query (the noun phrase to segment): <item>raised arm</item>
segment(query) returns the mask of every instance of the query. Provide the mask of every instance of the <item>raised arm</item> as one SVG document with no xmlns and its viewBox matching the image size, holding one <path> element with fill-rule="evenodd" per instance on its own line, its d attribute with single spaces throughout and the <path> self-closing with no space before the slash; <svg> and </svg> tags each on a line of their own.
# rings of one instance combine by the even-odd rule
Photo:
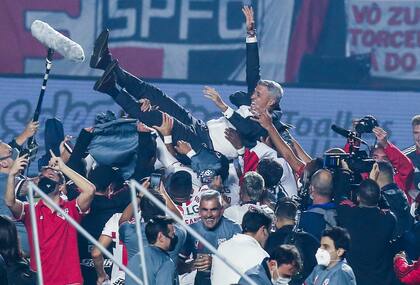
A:
<svg viewBox="0 0 420 285">
<path fill-rule="evenodd" d="M 266 129 L 272 142 L 276 149 L 279 153 L 289 164 L 294 171 L 298 173 L 301 173 L 305 165 L 305 164 L 302 160 L 298 158 L 288 144 L 282 138 L 273 124 L 271 117 L 267 112 L 261 114 L 258 118 L 253 120 L 258 121 L 264 129 Z"/>
<path fill-rule="evenodd" d="M 73 149 L 73 151 L 67 163 L 66 164 L 77 172 L 82 175 L 85 175 L 86 173 L 85 165 L 83 161 L 83 158 L 88 147 L 94 136 L 93 133 L 93 128 L 85 128 L 80 131 L 80 132 L 77 138 L 77 140 Z"/>
<path fill-rule="evenodd" d="M 225 103 L 218 92 L 215 89 L 205 85 L 203 92 L 204 96 L 214 102 L 214 103 L 220 110 L 223 114 L 235 127 L 242 137 L 247 139 L 251 142 L 256 142 L 261 136 L 265 137 L 267 135 L 267 131 L 261 127 L 259 123 L 254 121 L 250 119 L 250 117 L 245 118 L 241 116 L 238 112 L 236 112 Z M 256 145 L 254 143 L 252 146 Z"/>
<path fill-rule="evenodd" d="M 305 163 L 310 163 L 308 162 L 312 161 L 312 157 L 304 150 L 297 140 L 293 137 L 292 138 L 292 143 L 293 147 L 296 152 L 296 153 L 301 160 Z"/>
<path fill-rule="evenodd" d="M 6 204 L 9 208 L 15 218 L 20 218 L 23 208 L 23 203 L 15 198 L 15 179 L 18 174 L 25 168 L 28 163 L 27 155 L 24 156 L 17 158 L 14 162 L 10 170 L 7 181 L 7 186 L 5 195 L 4 199 Z"/>
<path fill-rule="evenodd" d="M 123 212 L 119 220 L 118 224 L 120 225 L 131 220 L 134 216 L 134 211 L 132 203 L 129 203 Z M 142 186 L 146 189 L 148 189 L 150 185 L 150 180 L 149 178 L 144 181 L 143 180 Z M 142 192 L 138 192 L 137 195 L 137 199 L 136 199 L 139 206 L 141 200 L 144 195 Z"/>
<path fill-rule="evenodd" d="M 258 45 L 256 35 L 255 23 L 254 16 L 253 8 L 250 6 L 243 6 L 242 11 L 246 20 L 246 27 L 247 31 L 246 44 L 246 79 L 248 90 L 248 96 L 251 96 L 254 91 L 257 84 L 260 79 L 260 69 L 259 56 Z"/>
<path fill-rule="evenodd" d="M 163 139 L 165 146 L 169 153 L 173 155 L 174 157 L 176 156 L 176 152 L 173 146 L 172 141 L 173 118 L 173 117 L 169 115 L 166 113 L 162 113 L 162 124 L 159 126 L 153 126 L 153 128 L 157 130 L 163 137 Z"/>
<path fill-rule="evenodd" d="M 18 135 L 9 145 L 14 148 L 21 150 L 25 142 L 31 137 L 35 135 L 39 128 L 39 122 L 37 121 L 30 121 L 26 126 L 23 132 Z"/>
<path fill-rule="evenodd" d="M 174 214 L 180 218 L 182 221 L 183 219 L 183 217 L 181 213 L 174 203 L 173 201 L 168 194 L 162 182 L 160 184 L 159 191 L 165 200 L 165 203 L 168 209 L 169 210 Z"/>
<path fill-rule="evenodd" d="M 75 183 L 75 185 L 79 188 L 80 192 L 79 196 L 77 198 L 77 204 L 82 212 L 88 211 L 91 203 L 94 197 L 95 190 L 95 186 L 88 180 L 66 165 L 60 157 L 56 157 L 52 151 L 50 150 L 51 155 L 51 159 L 49 165 L 53 168 L 60 171 Z"/>
<path fill-rule="evenodd" d="M 386 131 L 379 127 L 374 127 L 373 131 L 377 139 L 379 145 L 383 147 L 384 151 L 390 162 L 396 171 L 394 176 L 395 182 L 403 191 L 407 192 L 413 182 L 414 167 L 410 159 L 405 155 L 394 145 L 388 141 L 388 135 Z"/>
</svg>

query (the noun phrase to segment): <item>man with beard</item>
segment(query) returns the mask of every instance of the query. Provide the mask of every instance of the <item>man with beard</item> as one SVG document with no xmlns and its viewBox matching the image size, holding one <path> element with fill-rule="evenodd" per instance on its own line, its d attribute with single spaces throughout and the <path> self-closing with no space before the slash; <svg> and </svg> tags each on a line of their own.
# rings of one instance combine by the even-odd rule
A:
<svg viewBox="0 0 420 285">
<path fill-rule="evenodd" d="M 162 216 L 158 216 L 149 220 L 145 228 L 146 237 L 149 245 L 144 248 L 144 256 L 147 261 L 146 267 L 147 271 L 148 284 L 153 285 L 171 285 L 178 284 L 178 277 L 176 273 L 176 267 L 174 262 L 170 257 L 168 253 L 169 251 L 173 251 L 178 241 L 172 219 Z M 128 262 L 128 268 L 137 276 L 142 280 L 144 279 L 142 270 L 139 265 L 140 261 L 140 253 L 136 253 Z M 138 284 L 127 275 L 125 285 Z"/>
<path fill-rule="evenodd" d="M 241 233 L 241 226 L 223 216 L 222 198 L 220 193 L 214 190 L 207 190 L 201 194 L 199 210 L 201 220 L 190 226 L 202 236 L 211 244 L 216 248 L 224 241 L 228 240 L 236 234 Z M 192 252 L 194 259 L 191 269 L 197 269 L 197 273 L 194 284 L 207 285 L 211 285 L 210 276 L 212 261 L 212 256 L 210 251 L 198 240 L 191 236 L 189 236 L 186 243 L 186 250 L 187 256 Z"/>
</svg>

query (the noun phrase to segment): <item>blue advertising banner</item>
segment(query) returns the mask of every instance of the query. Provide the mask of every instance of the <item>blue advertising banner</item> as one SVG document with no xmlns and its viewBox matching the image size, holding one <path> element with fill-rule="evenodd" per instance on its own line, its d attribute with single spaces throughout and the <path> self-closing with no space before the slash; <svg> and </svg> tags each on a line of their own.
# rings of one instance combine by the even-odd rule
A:
<svg viewBox="0 0 420 285">
<path fill-rule="evenodd" d="M 420 94 L 415 92 L 380 91 L 339 90 L 290 88 L 285 88 L 285 95 L 282 101 L 283 121 L 296 126 L 291 132 L 307 151 L 312 155 L 320 155 L 329 147 L 344 145 L 345 139 L 334 133 L 330 128 L 332 123 L 347 129 L 351 128 L 352 120 L 369 114 L 375 116 L 382 127 L 388 131 L 391 141 L 401 148 L 407 147 L 413 143 L 411 131 L 411 118 L 420 111 L 420 101 L 416 99 Z M 92 90 L 94 80 L 75 80 L 50 78 L 48 85 L 41 117 L 41 129 L 37 136 L 40 143 L 43 139 L 43 122 L 50 117 L 56 117 L 63 121 L 66 134 L 76 136 L 81 128 L 92 126 L 96 114 L 108 110 L 119 112 L 119 108 L 108 96 Z M 32 116 L 38 97 L 41 82 L 41 78 L 14 78 L 0 77 L 0 138 L 6 141 L 10 140 L 20 132 Z M 197 84 L 156 83 L 156 85 L 189 110 L 198 118 L 205 121 L 222 115 L 211 102 L 203 96 L 202 91 L 203 85 Z M 228 103 L 228 95 L 238 90 L 246 90 L 245 86 L 219 85 L 214 85 Z M 369 134 L 363 137 L 372 144 L 374 138 Z"/>
</svg>

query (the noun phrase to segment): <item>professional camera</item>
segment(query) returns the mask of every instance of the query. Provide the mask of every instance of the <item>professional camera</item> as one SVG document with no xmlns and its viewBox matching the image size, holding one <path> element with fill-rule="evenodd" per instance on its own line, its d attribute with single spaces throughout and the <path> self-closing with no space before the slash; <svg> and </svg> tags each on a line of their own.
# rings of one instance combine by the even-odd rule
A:
<svg viewBox="0 0 420 285">
<path fill-rule="evenodd" d="M 372 115 L 368 115 L 360 119 L 356 120 L 355 128 L 356 132 L 360 134 L 365 133 L 372 133 L 373 128 L 379 126 L 377 120 Z"/>
<path fill-rule="evenodd" d="M 369 158 L 365 151 L 356 151 L 358 152 L 348 154 L 348 153 L 343 154 L 331 153 L 324 153 L 324 168 L 334 170 L 342 167 L 341 161 L 345 161 L 351 170 L 356 173 L 361 173 L 370 172 L 375 162 L 373 159 Z"/>
</svg>

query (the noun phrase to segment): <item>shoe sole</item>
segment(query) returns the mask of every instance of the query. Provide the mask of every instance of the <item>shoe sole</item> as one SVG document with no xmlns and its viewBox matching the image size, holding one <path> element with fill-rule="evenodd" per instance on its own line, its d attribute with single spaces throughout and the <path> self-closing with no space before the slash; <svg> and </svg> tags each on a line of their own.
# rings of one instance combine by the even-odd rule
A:
<svg viewBox="0 0 420 285">
<path fill-rule="evenodd" d="M 107 68 L 104 72 L 102 76 L 96 82 L 93 88 L 96 92 L 97 91 L 101 92 L 98 90 L 101 86 L 109 77 L 115 67 L 117 63 L 117 61 L 115 60 L 109 64 Z"/>
<path fill-rule="evenodd" d="M 107 46 L 107 44 L 109 36 L 109 30 L 107 29 L 101 32 L 101 33 L 95 41 L 94 50 L 90 60 L 90 67 L 93 68 L 97 68 L 98 65 L 103 51 Z"/>
</svg>

